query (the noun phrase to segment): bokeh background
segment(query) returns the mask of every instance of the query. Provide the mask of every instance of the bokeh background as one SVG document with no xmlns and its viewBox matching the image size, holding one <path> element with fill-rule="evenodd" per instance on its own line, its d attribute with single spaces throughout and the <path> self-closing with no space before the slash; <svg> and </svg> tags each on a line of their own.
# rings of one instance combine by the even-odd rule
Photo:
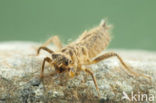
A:
<svg viewBox="0 0 156 103">
<path fill-rule="evenodd" d="M 0 0 L 0 41 L 13 41 L 17 40 L 24 41 L 30 41 L 43 42 L 51 36 L 55 35 L 59 35 L 63 43 L 67 43 L 72 40 L 74 40 L 86 29 L 88 29 L 98 25 L 102 18 L 108 18 L 109 23 L 114 25 L 112 32 L 113 38 L 110 44 L 109 48 L 113 48 L 136 49 L 142 49 L 146 50 L 155 51 L 156 49 L 156 0 Z"/>
</svg>

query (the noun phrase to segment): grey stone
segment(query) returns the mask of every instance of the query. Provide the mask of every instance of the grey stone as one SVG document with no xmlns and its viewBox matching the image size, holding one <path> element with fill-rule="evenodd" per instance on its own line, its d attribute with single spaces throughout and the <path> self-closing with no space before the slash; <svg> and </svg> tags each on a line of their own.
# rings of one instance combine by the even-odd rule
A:
<svg viewBox="0 0 156 103">
<path fill-rule="evenodd" d="M 93 72 L 96 77 L 100 92 L 101 98 L 98 98 L 97 92 L 93 82 L 91 76 L 83 72 L 81 72 L 73 78 L 67 78 L 65 73 L 63 74 L 57 74 L 52 77 L 48 77 L 41 81 L 39 77 L 42 62 L 44 57 L 51 56 L 47 53 L 42 50 L 40 56 L 36 56 L 36 50 L 40 45 L 39 43 L 27 42 L 2 42 L 0 45 L 0 103 L 132 103 L 137 101 L 132 101 L 131 97 L 132 92 L 138 96 L 142 96 L 142 94 L 149 95 L 154 95 L 154 99 L 153 103 L 155 103 L 156 99 L 156 52 L 152 52 L 140 50 L 119 50 L 115 49 L 109 50 L 104 51 L 103 53 L 111 51 L 117 52 L 123 59 L 134 71 L 148 75 L 152 77 L 152 82 L 144 78 L 140 77 L 134 77 L 130 75 L 125 71 L 123 67 L 115 57 L 105 60 L 93 65 L 88 66 Z M 53 68 L 46 64 L 45 73 L 53 72 Z M 127 94 L 131 100 L 131 101 L 126 99 L 122 100 L 123 92 Z M 151 101 L 146 101 L 145 98 L 143 102 L 151 103 Z M 54 50 L 54 46 L 49 46 Z M 148 95 L 148 99 L 150 98 Z"/>
</svg>

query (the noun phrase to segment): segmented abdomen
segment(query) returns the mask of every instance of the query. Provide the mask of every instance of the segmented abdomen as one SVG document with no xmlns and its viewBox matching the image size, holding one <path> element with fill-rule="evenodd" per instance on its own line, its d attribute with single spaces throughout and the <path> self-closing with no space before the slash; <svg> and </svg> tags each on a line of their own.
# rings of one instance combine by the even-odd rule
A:
<svg viewBox="0 0 156 103">
<path fill-rule="evenodd" d="M 101 23 L 101 25 L 87 32 L 87 31 L 83 33 L 77 41 L 76 45 L 78 45 L 80 47 L 84 47 L 86 48 L 90 59 L 96 56 L 104 50 L 108 45 L 110 41 L 109 27 L 104 23 Z"/>
</svg>

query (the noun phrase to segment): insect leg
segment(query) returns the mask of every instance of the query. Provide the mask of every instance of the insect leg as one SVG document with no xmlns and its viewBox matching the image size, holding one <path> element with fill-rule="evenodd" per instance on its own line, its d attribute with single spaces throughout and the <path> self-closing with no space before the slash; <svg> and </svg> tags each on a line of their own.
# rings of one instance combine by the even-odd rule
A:
<svg viewBox="0 0 156 103">
<path fill-rule="evenodd" d="M 54 36 L 50 38 L 41 46 L 45 46 L 45 47 L 51 43 L 51 42 L 54 43 L 55 46 L 60 50 L 62 48 L 62 44 L 58 36 Z"/>
<path fill-rule="evenodd" d="M 55 52 L 46 47 L 41 46 L 41 48 L 40 46 L 37 50 L 37 56 L 39 54 L 41 49 L 45 50 L 46 51 L 51 54 L 52 53 L 53 53 Z"/>
<path fill-rule="evenodd" d="M 52 62 L 52 61 L 49 57 L 45 57 L 47 58 L 44 58 L 42 65 L 40 76 L 41 80 L 44 76 L 44 72 L 45 64 L 47 61 L 50 65 Z"/>
<path fill-rule="evenodd" d="M 136 76 L 141 76 L 150 80 L 151 80 L 151 77 L 149 76 L 147 76 L 143 74 L 134 72 L 131 68 L 130 69 L 118 54 L 113 52 L 109 52 L 105 54 L 103 54 L 103 55 L 96 58 L 88 64 L 94 64 L 99 62 L 105 59 L 107 59 L 111 57 L 115 57 L 113 56 L 117 57 L 120 62 L 124 67 L 124 69 L 125 69 L 132 74 Z"/>
<path fill-rule="evenodd" d="M 93 73 L 90 69 L 84 68 L 86 69 L 82 68 L 84 69 L 81 68 L 81 69 L 90 74 L 94 82 L 94 84 L 98 93 L 99 98 L 100 96 L 99 89 L 97 84 L 96 79 Z"/>
</svg>

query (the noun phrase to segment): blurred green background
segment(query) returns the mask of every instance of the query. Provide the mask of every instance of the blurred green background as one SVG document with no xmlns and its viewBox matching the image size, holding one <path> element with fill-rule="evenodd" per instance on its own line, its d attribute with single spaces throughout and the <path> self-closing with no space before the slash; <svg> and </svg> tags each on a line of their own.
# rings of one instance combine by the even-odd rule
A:
<svg viewBox="0 0 156 103">
<path fill-rule="evenodd" d="M 108 18 L 109 23 L 114 25 L 112 32 L 113 38 L 110 44 L 109 48 L 115 48 L 138 49 L 142 49 L 156 51 L 156 45 L 155 47 L 156 41 L 156 0 L 76 0 L 18 0 L 0 0 L 0 41 L 11 41 L 15 40 L 26 41 L 33 41 L 42 42 L 49 38 L 50 36 L 55 35 L 59 35 L 62 41 L 66 43 L 71 40 L 75 40 L 85 29 L 88 29 L 98 25 L 102 18 Z"/>
</svg>

